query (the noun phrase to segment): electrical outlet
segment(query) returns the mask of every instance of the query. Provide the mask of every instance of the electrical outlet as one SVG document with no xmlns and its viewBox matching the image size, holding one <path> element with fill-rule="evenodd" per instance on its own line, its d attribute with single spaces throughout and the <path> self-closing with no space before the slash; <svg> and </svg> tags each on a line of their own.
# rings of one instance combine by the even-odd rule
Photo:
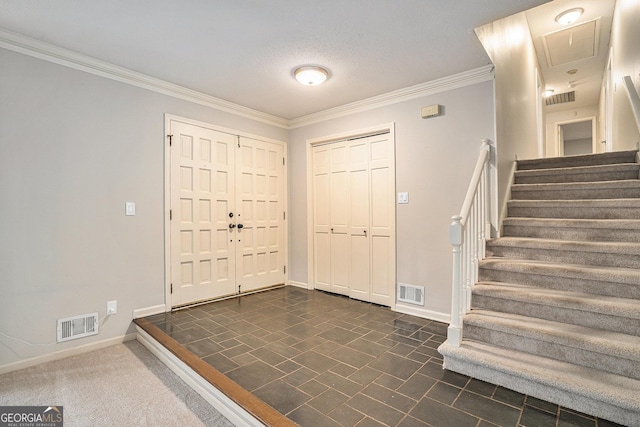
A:
<svg viewBox="0 0 640 427">
<path fill-rule="evenodd" d="M 107 315 L 112 315 L 117 313 L 117 301 L 115 300 L 111 301 L 108 301 L 107 304 Z"/>
</svg>

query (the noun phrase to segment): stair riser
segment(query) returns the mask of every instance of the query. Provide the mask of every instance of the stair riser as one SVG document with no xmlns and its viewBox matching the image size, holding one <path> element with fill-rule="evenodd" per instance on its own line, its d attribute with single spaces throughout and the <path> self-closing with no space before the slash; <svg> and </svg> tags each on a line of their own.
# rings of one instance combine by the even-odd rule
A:
<svg viewBox="0 0 640 427">
<path fill-rule="evenodd" d="M 508 216 L 513 217 L 546 218 L 586 219 L 640 219 L 640 210 L 636 207 L 594 207 L 590 208 L 580 207 L 519 207 L 508 207 Z"/>
<path fill-rule="evenodd" d="M 472 298 L 472 309 L 480 309 L 520 315 L 583 326 L 640 336 L 640 320 L 626 317 L 615 316 L 614 313 L 607 314 L 585 311 L 582 310 L 543 304 L 484 295 L 474 294 Z"/>
<path fill-rule="evenodd" d="M 614 267 L 631 268 L 640 268 L 640 255 L 615 253 L 578 251 L 537 248 L 530 248 L 487 245 L 487 256 L 500 257 L 515 259 L 537 260 L 542 261 L 567 263 L 572 264 Z"/>
<path fill-rule="evenodd" d="M 639 168 L 634 170 L 615 172 L 589 173 L 579 174 L 535 175 L 534 174 L 520 175 L 516 173 L 514 182 L 517 184 L 530 184 L 553 183 L 567 183 L 584 182 L 607 181 L 638 179 L 640 178 Z"/>
<path fill-rule="evenodd" d="M 626 230 L 601 228 L 553 227 L 522 226 L 520 225 L 504 225 L 502 235 L 509 237 L 528 237 L 550 239 L 581 241 L 629 242 L 640 242 L 640 230 Z"/>
<path fill-rule="evenodd" d="M 521 190 L 513 188 L 511 192 L 512 200 L 575 200 L 598 199 L 640 198 L 640 187 L 635 188 L 599 189 L 586 189 L 582 190 L 578 189 L 570 190 Z"/>
<path fill-rule="evenodd" d="M 597 295 L 610 296 L 622 298 L 640 299 L 640 283 L 632 285 L 613 281 L 595 280 L 591 280 L 547 274 L 542 274 L 535 272 L 526 272 L 510 271 L 495 269 L 491 269 L 480 267 L 479 272 L 479 281 L 491 281 L 532 286 L 536 286 L 547 289 L 553 289 L 588 293 Z"/>
<path fill-rule="evenodd" d="M 516 348 L 521 351 L 566 362 L 597 369 L 632 378 L 640 379 L 640 362 L 620 357 L 615 354 L 609 354 L 605 357 L 600 353 L 560 344 L 542 341 L 537 339 L 485 328 L 474 325 L 464 324 L 463 329 L 464 339 L 471 340 L 508 348 Z"/>
</svg>

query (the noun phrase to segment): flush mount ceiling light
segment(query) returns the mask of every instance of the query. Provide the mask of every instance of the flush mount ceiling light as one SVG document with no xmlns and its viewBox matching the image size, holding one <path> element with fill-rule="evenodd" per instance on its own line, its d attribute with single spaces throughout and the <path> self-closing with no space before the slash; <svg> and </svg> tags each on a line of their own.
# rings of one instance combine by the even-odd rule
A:
<svg viewBox="0 0 640 427">
<path fill-rule="evenodd" d="M 565 11 L 556 16 L 555 21 L 562 25 L 568 25 L 576 21 L 583 13 L 585 9 L 579 8 L 574 8 Z"/>
<path fill-rule="evenodd" d="M 296 79 L 302 84 L 309 86 L 316 86 L 324 82 L 328 77 L 328 70 L 322 67 L 316 66 L 303 66 L 295 69 L 293 73 Z"/>
</svg>

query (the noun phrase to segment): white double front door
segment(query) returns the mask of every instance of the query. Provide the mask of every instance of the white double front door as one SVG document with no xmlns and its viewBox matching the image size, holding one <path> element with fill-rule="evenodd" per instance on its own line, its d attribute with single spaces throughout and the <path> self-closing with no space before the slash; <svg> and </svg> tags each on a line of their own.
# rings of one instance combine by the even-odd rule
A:
<svg viewBox="0 0 640 427">
<path fill-rule="evenodd" d="M 353 298 L 389 306 L 393 306 L 395 293 L 395 148 L 390 132 L 378 135 L 312 146 L 313 187 L 313 284 L 315 288 L 349 296 Z"/>
<path fill-rule="evenodd" d="M 169 248 L 170 306 L 175 307 L 249 291 L 282 283 L 285 279 L 284 198 L 284 144 L 258 140 L 212 129 L 202 125 L 171 119 L 167 122 L 171 143 L 169 147 L 169 186 L 170 214 Z"/>
</svg>

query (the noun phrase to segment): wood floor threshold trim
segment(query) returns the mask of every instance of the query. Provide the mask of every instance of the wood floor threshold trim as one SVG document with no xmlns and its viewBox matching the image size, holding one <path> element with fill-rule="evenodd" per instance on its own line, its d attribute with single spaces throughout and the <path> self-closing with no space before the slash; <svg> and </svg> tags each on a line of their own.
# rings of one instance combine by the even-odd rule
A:
<svg viewBox="0 0 640 427">
<path fill-rule="evenodd" d="M 204 379 L 223 393 L 241 407 L 267 426 L 292 427 L 297 425 L 272 407 L 208 364 L 187 350 L 176 341 L 150 322 L 143 318 L 133 319 L 136 324 Z"/>
</svg>

